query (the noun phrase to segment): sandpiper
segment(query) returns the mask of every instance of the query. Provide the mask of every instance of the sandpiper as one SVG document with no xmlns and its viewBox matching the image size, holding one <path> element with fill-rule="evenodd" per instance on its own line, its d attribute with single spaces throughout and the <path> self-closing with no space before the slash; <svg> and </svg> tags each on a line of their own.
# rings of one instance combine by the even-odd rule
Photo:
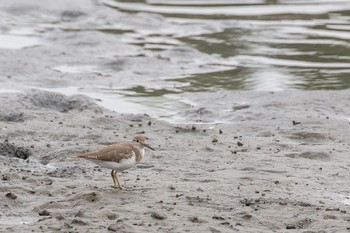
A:
<svg viewBox="0 0 350 233">
<path fill-rule="evenodd" d="M 130 142 L 123 142 L 115 144 L 110 145 L 102 148 L 96 151 L 84 153 L 77 157 L 87 159 L 94 162 L 102 167 L 112 169 L 111 174 L 114 184 L 115 188 L 123 189 L 118 179 L 117 172 L 126 170 L 130 168 L 139 162 L 143 157 L 145 153 L 145 147 L 155 150 L 146 143 L 147 137 L 138 135 Z"/>
</svg>

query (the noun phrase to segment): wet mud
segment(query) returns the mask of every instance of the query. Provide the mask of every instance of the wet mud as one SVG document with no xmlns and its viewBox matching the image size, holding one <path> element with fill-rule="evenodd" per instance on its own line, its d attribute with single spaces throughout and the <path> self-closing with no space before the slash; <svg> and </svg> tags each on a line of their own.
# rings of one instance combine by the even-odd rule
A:
<svg viewBox="0 0 350 233">
<path fill-rule="evenodd" d="M 344 232 L 348 230 L 350 206 L 347 202 L 349 181 L 348 159 L 350 122 L 339 112 L 318 112 L 318 103 L 305 112 L 303 104 L 298 103 L 301 95 L 306 102 L 317 103 L 317 96 L 289 92 L 287 100 L 276 95 L 267 101 L 261 97 L 268 93 L 260 93 L 260 98 L 251 107 L 240 110 L 241 118 L 229 124 L 174 125 L 153 119 L 146 115 L 122 115 L 100 107 L 93 100 L 83 96 L 67 96 L 36 90 L 22 93 L 1 94 L 0 103 L 4 110 L 16 107 L 27 117 L 25 121 L 0 121 L 0 136 L 3 141 L 0 145 L 0 159 L 2 164 L 0 193 L 3 197 L 0 230 L 4 232 L 44 232 L 51 231 L 74 232 L 94 232 L 98 230 L 114 232 L 191 232 L 195 231 L 212 232 L 286 232 L 296 230 L 315 232 L 329 231 Z M 140 132 L 147 135 L 156 151 L 146 151 L 146 158 L 137 166 L 120 174 L 120 178 L 127 190 L 114 190 L 109 170 L 101 168 L 88 161 L 75 159 L 77 154 L 116 142 L 129 140 Z M 346 92 L 329 93 L 324 91 L 323 95 L 338 107 L 342 105 L 336 98 L 345 98 Z M 258 96 L 255 92 L 235 95 L 235 101 L 247 101 Z M 294 126 L 291 119 L 296 119 L 302 123 Z M 286 113 L 290 105 L 294 107 Z M 293 108 L 301 110 L 294 113 Z M 266 109 L 268 103 L 271 107 Z"/>
</svg>

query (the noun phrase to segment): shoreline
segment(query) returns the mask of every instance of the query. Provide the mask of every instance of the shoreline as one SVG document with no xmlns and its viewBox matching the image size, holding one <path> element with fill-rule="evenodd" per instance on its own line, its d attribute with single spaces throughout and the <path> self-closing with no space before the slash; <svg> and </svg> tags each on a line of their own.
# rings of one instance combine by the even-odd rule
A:
<svg viewBox="0 0 350 233">
<path fill-rule="evenodd" d="M 60 230 L 66 232 L 106 230 L 121 232 L 182 232 L 187 231 L 224 232 L 240 231 L 245 232 L 275 232 L 301 230 L 312 232 L 327 231 L 341 232 L 349 230 L 349 168 L 348 156 L 349 146 L 349 105 L 346 91 L 336 91 L 265 93 L 250 92 L 226 94 L 226 103 L 242 106 L 231 112 L 232 124 L 196 125 L 171 124 L 142 115 L 131 115 L 119 114 L 100 107 L 90 99 L 82 95 L 69 96 L 36 90 L 31 90 L 23 93 L 0 93 L 0 151 L 3 168 L 1 172 L 1 193 L 3 199 L 0 231 L 44 232 Z M 89 161 L 70 159 L 72 155 L 116 142 L 130 140 L 137 133 L 145 133 L 156 151 L 146 151 L 146 159 L 138 166 L 120 174 L 120 178 L 129 191 L 121 191 L 113 189 L 109 170 L 100 168 Z M 208 109 L 208 119 L 219 109 L 220 104 Z M 223 96 L 207 95 L 208 100 L 224 101 Z M 183 115 L 195 116 L 196 108 Z M 196 93 L 198 98 L 204 97 Z"/>
</svg>

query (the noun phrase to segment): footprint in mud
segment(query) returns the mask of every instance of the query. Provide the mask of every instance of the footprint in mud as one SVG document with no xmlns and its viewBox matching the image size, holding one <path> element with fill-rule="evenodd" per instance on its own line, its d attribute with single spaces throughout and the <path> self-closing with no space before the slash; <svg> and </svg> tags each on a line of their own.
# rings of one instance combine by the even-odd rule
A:
<svg viewBox="0 0 350 233">
<path fill-rule="evenodd" d="M 101 198 L 100 194 L 95 192 L 90 192 L 86 193 L 81 193 L 77 194 L 68 200 L 71 201 L 83 201 L 81 200 L 88 202 L 95 202 L 100 200 Z"/>
<path fill-rule="evenodd" d="M 315 152 L 307 151 L 309 152 L 297 153 L 290 153 L 285 155 L 286 157 L 293 158 L 302 158 L 314 160 L 318 160 L 325 161 L 330 160 L 331 156 L 327 153 L 323 152 Z"/>
<path fill-rule="evenodd" d="M 329 137 L 325 134 L 321 133 L 309 132 L 296 132 L 298 133 L 294 133 L 287 137 L 289 138 L 293 140 L 294 140 L 306 143 L 319 143 L 325 140 L 329 139 Z"/>
</svg>

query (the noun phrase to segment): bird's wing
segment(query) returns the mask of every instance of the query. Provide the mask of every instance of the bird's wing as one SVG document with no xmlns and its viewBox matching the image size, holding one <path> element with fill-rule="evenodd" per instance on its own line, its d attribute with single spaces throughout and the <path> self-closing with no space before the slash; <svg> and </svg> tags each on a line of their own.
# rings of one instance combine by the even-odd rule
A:
<svg viewBox="0 0 350 233">
<path fill-rule="evenodd" d="M 97 151 L 84 153 L 79 156 L 81 158 L 90 159 L 94 159 L 104 161 L 108 161 L 119 162 L 120 160 L 129 158 L 135 154 L 133 146 L 129 144 L 119 143 L 120 144 L 115 144 L 108 146 L 102 148 L 98 150 Z"/>
</svg>

